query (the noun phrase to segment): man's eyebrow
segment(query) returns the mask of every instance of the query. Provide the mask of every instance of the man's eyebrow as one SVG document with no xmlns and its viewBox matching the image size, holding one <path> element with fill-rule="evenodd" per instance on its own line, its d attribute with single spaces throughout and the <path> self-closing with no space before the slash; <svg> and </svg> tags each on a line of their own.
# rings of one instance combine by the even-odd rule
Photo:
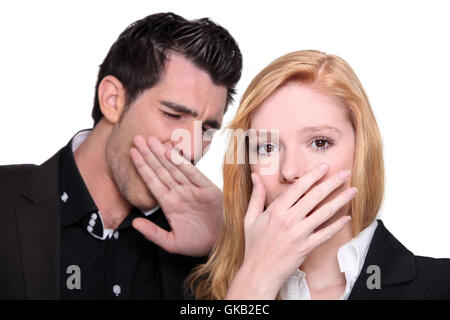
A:
<svg viewBox="0 0 450 320">
<path fill-rule="evenodd" d="M 324 130 L 333 131 L 339 134 L 341 134 L 341 131 L 338 129 L 332 126 L 326 125 L 322 125 L 320 126 L 306 127 L 300 130 L 300 133 L 312 133 Z"/>
<path fill-rule="evenodd" d="M 198 117 L 198 113 L 190 108 L 183 105 L 178 104 L 166 101 L 160 101 L 160 103 L 169 108 L 177 112 L 185 113 L 190 115 L 194 117 Z"/>
<path fill-rule="evenodd" d="M 160 103 L 169 108 L 177 112 L 188 114 L 195 118 L 196 117 L 198 116 L 198 113 L 190 108 L 186 106 L 167 101 L 160 101 Z M 204 123 L 214 129 L 220 129 L 221 126 L 220 123 L 216 120 L 209 119 L 204 121 Z"/>
</svg>

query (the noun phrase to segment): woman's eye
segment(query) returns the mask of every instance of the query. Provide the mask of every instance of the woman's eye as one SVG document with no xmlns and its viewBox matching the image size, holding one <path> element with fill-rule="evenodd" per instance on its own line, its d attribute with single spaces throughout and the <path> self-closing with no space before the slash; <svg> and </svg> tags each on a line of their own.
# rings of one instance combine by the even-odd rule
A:
<svg viewBox="0 0 450 320">
<path fill-rule="evenodd" d="M 325 138 L 317 138 L 310 144 L 312 145 L 314 149 L 320 150 L 324 150 L 330 147 L 331 143 Z"/>
<path fill-rule="evenodd" d="M 262 144 L 264 145 L 259 145 L 257 149 L 258 153 L 262 155 L 268 155 L 276 151 L 278 151 L 278 147 L 273 144 Z"/>
</svg>

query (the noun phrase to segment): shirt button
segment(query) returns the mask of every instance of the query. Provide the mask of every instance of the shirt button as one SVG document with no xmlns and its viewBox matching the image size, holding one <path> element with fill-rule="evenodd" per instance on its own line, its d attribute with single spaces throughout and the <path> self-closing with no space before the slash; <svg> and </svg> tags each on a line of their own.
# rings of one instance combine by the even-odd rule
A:
<svg viewBox="0 0 450 320">
<path fill-rule="evenodd" d="M 66 192 L 65 192 L 61 195 L 61 199 L 64 203 L 67 202 L 68 198 L 68 196 Z"/>
<path fill-rule="evenodd" d="M 95 224 L 95 220 L 91 219 L 89 221 L 89 225 L 92 226 L 96 225 Z"/>
<path fill-rule="evenodd" d="M 87 228 L 88 232 L 92 233 L 93 229 L 93 227 L 89 225 L 88 227 L 87 225 Z"/>
<path fill-rule="evenodd" d="M 115 239 L 118 239 L 119 237 L 119 232 L 117 231 L 115 231 L 113 235 Z"/>
<path fill-rule="evenodd" d="M 95 221 L 98 217 L 96 213 L 92 213 L 91 218 L 91 219 Z"/>
<path fill-rule="evenodd" d="M 116 285 L 113 286 L 113 291 L 117 298 L 119 296 L 121 292 L 121 288 L 120 286 L 116 284 Z"/>
</svg>

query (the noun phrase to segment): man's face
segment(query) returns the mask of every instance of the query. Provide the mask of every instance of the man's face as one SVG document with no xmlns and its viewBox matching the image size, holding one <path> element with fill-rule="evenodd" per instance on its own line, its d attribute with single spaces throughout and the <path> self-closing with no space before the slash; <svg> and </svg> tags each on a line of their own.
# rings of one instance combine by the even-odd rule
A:
<svg viewBox="0 0 450 320">
<path fill-rule="evenodd" d="M 202 131 L 221 127 L 222 120 L 227 98 L 227 88 L 213 83 L 208 73 L 200 69 L 187 59 L 177 54 L 168 54 L 165 69 L 158 84 L 151 88 L 146 90 L 135 99 L 125 111 L 121 119 L 114 127 L 106 145 L 106 161 L 114 179 L 122 195 L 130 204 L 143 210 L 147 210 L 156 205 L 156 201 L 133 166 L 129 152 L 133 144 L 133 136 L 140 135 L 145 138 L 156 136 L 167 149 L 171 149 L 181 141 L 171 141 L 173 131 L 180 128 L 191 135 L 189 146 L 184 140 L 183 155 L 192 161 L 199 159 L 194 159 L 194 120 L 202 121 Z M 196 141 L 204 148 L 208 146 L 210 142 Z"/>
</svg>

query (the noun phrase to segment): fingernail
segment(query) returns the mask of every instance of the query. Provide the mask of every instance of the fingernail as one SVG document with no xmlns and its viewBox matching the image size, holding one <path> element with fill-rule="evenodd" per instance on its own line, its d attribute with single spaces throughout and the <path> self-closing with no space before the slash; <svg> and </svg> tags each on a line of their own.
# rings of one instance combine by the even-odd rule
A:
<svg viewBox="0 0 450 320">
<path fill-rule="evenodd" d="M 320 169 L 322 172 L 326 172 L 328 169 L 328 164 L 327 164 L 323 163 L 325 164 L 320 165 Z"/>
<path fill-rule="evenodd" d="M 340 178 L 344 180 L 348 178 L 350 176 L 351 172 L 349 170 L 345 170 L 345 171 L 340 172 L 339 177 L 340 175 Z"/>
<path fill-rule="evenodd" d="M 346 216 L 346 219 L 344 219 L 344 224 L 345 224 L 352 220 L 351 216 Z"/>
<path fill-rule="evenodd" d="M 352 196 L 356 195 L 357 191 L 357 188 L 355 187 L 351 187 L 353 188 L 350 188 L 347 192 L 349 196 L 354 197 Z"/>
</svg>

